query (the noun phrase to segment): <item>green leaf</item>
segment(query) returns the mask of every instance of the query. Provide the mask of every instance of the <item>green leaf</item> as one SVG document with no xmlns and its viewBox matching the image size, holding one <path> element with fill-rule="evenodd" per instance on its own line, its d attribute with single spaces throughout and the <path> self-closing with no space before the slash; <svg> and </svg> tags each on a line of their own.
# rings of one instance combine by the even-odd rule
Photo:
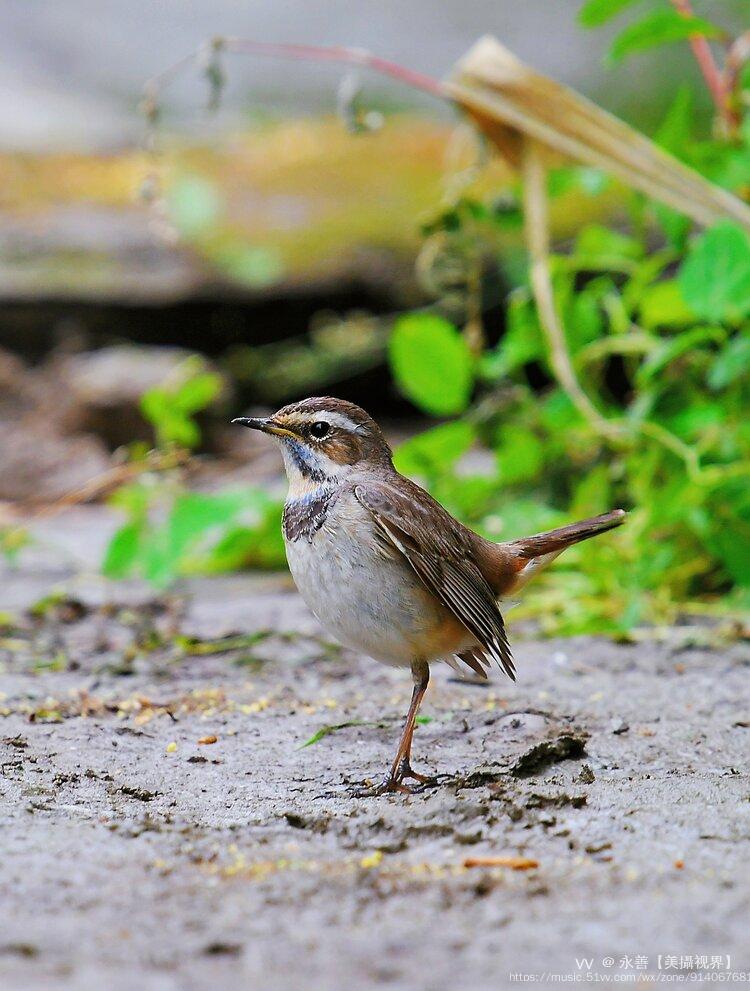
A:
<svg viewBox="0 0 750 991">
<path fill-rule="evenodd" d="M 282 503 L 277 501 L 262 520 L 252 527 L 237 526 L 229 529 L 216 545 L 200 561 L 197 567 L 193 568 L 194 573 L 221 573 L 253 568 L 264 570 L 278 570 L 286 567 L 286 557 L 281 527 Z"/>
<path fill-rule="evenodd" d="M 191 377 L 181 385 L 174 395 L 175 406 L 183 413 L 192 414 L 201 411 L 211 404 L 221 391 L 222 383 L 221 377 L 217 373 L 209 372 L 204 372 Z"/>
<path fill-rule="evenodd" d="M 216 224 L 220 217 L 223 209 L 223 203 L 219 191 L 211 181 L 199 176 L 183 176 L 176 181 L 168 191 L 167 204 L 169 215 L 176 226 L 184 236 L 191 237 L 199 235 Z"/>
<path fill-rule="evenodd" d="M 592 516 L 607 510 L 611 501 L 610 466 L 603 464 L 599 464 L 590 471 L 575 485 L 573 502 L 571 508 L 574 518 Z"/>
<path fill-rule="evenodd" d="M 178 560 L 188 547 L 213 527 L 227 527 L 247 504 L 247 497 L 245 493 L 221 493 L 213 495 L 187 491 L 175 500 L 167 525 L 167 545 L 170 558 Z"/>
<path fill-rule="evenodd" d="M 394 463 L 399 471 L 408 475 L 420 475 L 428 477 L 447 471 L 471 446 L 475 439 L 475 432 L 473 426 L 464 420 L 457 420 L 424 432 L 400 445 L 395 453 Z"/>
<path fill-rule="evenodd" d="M 379 727 L 385 724 L 371 721 L 359 720 L 352 720 L 341 723 L 325 725 L 318 730 L 308 739 L 300 745 L 297 749 L 303 749 L 315 744 L 327 736 L 340 730 L 351 727 L 362 726 Z"/>
<path fill-rule="evenodd" d="M 145 392 L 141 398 L 140 407 L 144 417 L 154 426 L 159 446 L 176 445 L 189 448 L 197 446 L 201 438 L 200 430 L 192 417 L 210 404 L 222 390 L 222 379 L 217 373 L 204 371 L 205 363 L 198 355 L 186 359 L 164 385 L 155 387 Z"/>
<path fill-rule="evenodd" d="M 604 268 L 611 267 L 612 261 L 617 260 L 633 261 L 639 259 L 643 253 L 642 247 L 638 240 L 598 224 L 588 224 L 581 231 L 576 240 L 574 256 L 581 256 L 589 260 L 600 262 Z"/>
<path fill-rule="evenodd" d="M 473 359 L 467 343 L 451 323 L 438 315 L 414 313 L 400 318 L 395 324 L 389 343 L 389 357 L 394 377 L 401 391 L 417 406 L 433 416 L 447 416 L 463 412 L 469 404 L 473 381 Z"/>
<path fill-rule="evenodd" d="M 281 255 L 276 248 L 239 244 L 224 247 L 215 257 L 216 264 L 232 279 L 252 288 L 263 288 L 277 283 L 284 275 L 284 263 Z"/>
<path fill-rule="evenodd" d="M 685 215 L 661 203 L 653 202 L 652 207 L 655 217 L 665 236 L 668 245 L 683 254 L 691 225 L 691 220 Z"/>
<path fill-rule="evenodd" d="M 479 374 L 485 379 L 493 381 L 503 378 L 533 361 L 544 358 L 544 343 L 535 308 L 528 295 L 526 290 L 515 290 L 509 295 L 505 334 L 496 348 L 480 357 Z"/>
<path fill-rule="evenodd" d="M 712 38 L 720 37 L 723 33 L 719 28 L 703 18 L 683 16 L 675 10 L 658 10 L 631 25 L 618 35 L 610 47 L 608 58 L 613 63 L 621 60 L 628 55 L 664 44 L 685 40 L 697 36 Z"/>
<path fill-rule="evenodd" d="M 641 365 L 636 378 L 638 385 L 642 386 L 650 382 L 665 369 L 668 365 L 687 352 L 692 352 L 697 348 L 705 344 L 714 343 L 722 343 L 726 338 L 726 332 L 722 327 L 708 327 L 693 328 L 663 342 L 651 353 L 646 361 Z"/>
<path fill-rule="evenodd" d="M 692 134 L 694 115 L 694 100 L 692 88 L 687 84 L 682 84 L 678 89 L 675 97 L 662 123 L 655 136 L 656 142 L 663 148 L 672 154 L 678 156 L 682 155 L 691 138 Z"/>
<path fill-rule="evenodd" d="M 524 427 L 509 424 L 501 427 L 498 433 L 499 444 L 496 450 L 496 456 L 502 484 L 507 485 L 530 481 L 538 477 L 544 462 L 544 447 L 536 434 Z"/>
<path fill-rule="evenodd" d="M 639 306 L 640 322 L 644 328 L 649 330 L 659 327 L 673 327 L 682 326 L 694 322 L 696 314 L 687 304 L 680 284 L 674 278 L 653 284 L 645 289 L 641 297 Z"/>
<path fill-rule="evenodd" d="M 122 486 L 114 492 L 109 501 L 110 505 L 125 512 L 133 519 L 144 520 L 147 511 L 150 495 L 150 490 L 145 484 L 138 482 Z"/>
<path fill-rule="evenodd" d="M 455 476 L 441 479 L 431 486 L 432 493 L 454 516 L 465 521 L 474 522 L 487 512 L 487 507 L 497 495 L 499 488 L 498 480 L 494 475 Z"/>
<path fill-rule="evenodd" d="M 550 197 L 554 198 L 572 191 L 579 191 L 591 196 L 600 195 L 611 182 L 606 173 L 598 169 L 586 166 L 563 166 L 549 171 L 548 176 L 548 192 Z"/>
<path fill-rule="evenodd" d="M 495 539 L 510 540 L 518 538 L 526 534 L 548 530 L 561 525 L 566 521 L 565 514 L 551 508 L 538 499 L 530 498 L 515 498 L 505 503 L 499 518 L 484 523 L 492 522 Z"/>
<path fill-rule="evenodd" d="M 110 578 L 123 578 L 133 574 L 140 553 L 144 530 L 143 524 L 132 522 L 124 525 L 113 536 L 107 548 L 102 566 L 103 573 Z"/>
<path fill-rule="evenodd" d="M 573 295 L 565 309 L 565 333 L 571 353 L 575 355 L 588 344 L 600 338 L 604 330 L 604 321 L 598 300 L 594 292 L 584 290 Z"/>
<path fill-rule="evenodd" d="M 750 372 L 750 335 L 736 337 L 715 359 L 709 371 L 707 379 L 709 387 L 714 390 L 720 390 Z"/>
<path fill-rule="evenodd" d="M 745 231 L 730 221 L 722 221 L 706 232 L 693 243 L 679 274 L 679 285 L 686 303 L 698 316 L 710 320 L 720 321 L 725 320 L 734 321 L 750 312 L 750 238 Z"/>
<path fill-rule="evenodd" d="M 577 19 L 579 24 L 587 29 L 601 26 L 638 0 L 587 0 L 579 11 Z"/>
</svg>

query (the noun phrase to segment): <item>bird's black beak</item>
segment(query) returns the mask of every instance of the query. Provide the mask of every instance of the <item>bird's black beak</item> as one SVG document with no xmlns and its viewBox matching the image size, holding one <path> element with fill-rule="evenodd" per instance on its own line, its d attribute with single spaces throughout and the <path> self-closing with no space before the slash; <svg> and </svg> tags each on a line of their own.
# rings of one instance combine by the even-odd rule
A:
<svg viewBox="0 0 750 991">
<path fill-rule="evenodd" d="M 294 432 L 277 423 L 271 418 L 267 418 L 239 417 L 232 420 L 232 424 L 238 424 L 275 436 L 283 436 L 295 438 L 298 437 Z"/>
</svg>

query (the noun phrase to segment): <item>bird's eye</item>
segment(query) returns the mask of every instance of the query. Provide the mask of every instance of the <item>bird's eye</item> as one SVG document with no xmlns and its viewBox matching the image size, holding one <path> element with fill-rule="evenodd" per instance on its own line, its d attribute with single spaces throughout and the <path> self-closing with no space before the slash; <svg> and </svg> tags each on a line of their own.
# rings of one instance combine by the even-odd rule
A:
<svg viewBox="0 0 750 991">
<path fill-rule="evenodd" d="M 325 421 L 315 421 L 310 428 L 310 432 L 312 436 L 318 439 L 324 438 L 330 432 L 330 424 Z"/>
</svg>

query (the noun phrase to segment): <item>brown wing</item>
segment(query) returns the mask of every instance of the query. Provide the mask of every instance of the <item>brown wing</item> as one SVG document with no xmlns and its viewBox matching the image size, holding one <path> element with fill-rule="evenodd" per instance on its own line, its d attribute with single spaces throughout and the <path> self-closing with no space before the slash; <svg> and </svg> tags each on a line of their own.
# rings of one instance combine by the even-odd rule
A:
<svg viewBox="0 0 750 991">
<path fill-rule="evenodd" d="M 478 647 L 457 655 L 476 671 L 480 660 L 487 665 L 493 660 L 515 681 L 515 670 L 502 616 L 499 611 L 495 595 L 473 558 L 471 535 L 421 489 L 406 479 L 399 478 L 397 487 L 385 481 L 370 482 L 354 485 L 355 498 L 371 513 L 380 532 L 405 558 L 424 584 L 478 641 Z"/>
</svg>

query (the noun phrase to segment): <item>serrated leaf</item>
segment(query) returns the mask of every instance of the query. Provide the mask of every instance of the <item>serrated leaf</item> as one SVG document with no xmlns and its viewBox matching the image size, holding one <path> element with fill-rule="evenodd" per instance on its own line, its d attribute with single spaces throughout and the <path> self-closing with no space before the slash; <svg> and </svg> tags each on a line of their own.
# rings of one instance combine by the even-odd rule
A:
<svg viewBox="0 0 750 991">
<path fill-rule="evenodd" d="M 399 319 L 394 326 L 389 343 L 389 356 L 394 377 L 400 389 L 415 405 L 434 416 L 456 415 L 467 408 L 472 391 L 474 362 L 467 343 L 454 326 L 443 317 L 429 314 L 410 314 Z"/>
<path fill-rule="evenodd" d="M 723 32 L 709 21 L 698 17 L 684 17 L 675 10 L 658 10 L 631 25 L 619 34 L 612 44 L 608 54 L 609 61 L 616 62 L 631 54 L 669 43 L 686 40 L 698 36 L 710 38 L 720 37 Z"/>
</svg>

